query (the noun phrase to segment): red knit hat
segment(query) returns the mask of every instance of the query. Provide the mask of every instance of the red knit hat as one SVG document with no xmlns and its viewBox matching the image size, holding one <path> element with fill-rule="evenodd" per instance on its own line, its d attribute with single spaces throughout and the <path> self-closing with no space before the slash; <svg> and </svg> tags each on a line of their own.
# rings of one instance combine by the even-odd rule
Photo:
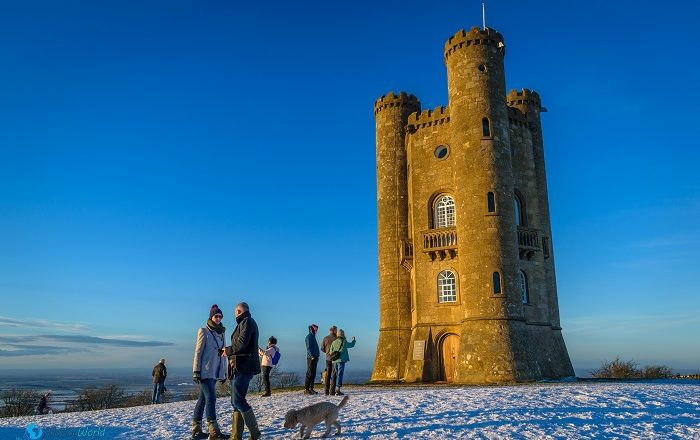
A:
<svg viewBox="0 0 700 440">
<path fill-rule="evenodd" d="M 223 317 L 223 313 L 217 304 L 213 304 L 210 309 L 209 318 L 211 319 L 216 313 L 221 314 Z"/>
</svg>

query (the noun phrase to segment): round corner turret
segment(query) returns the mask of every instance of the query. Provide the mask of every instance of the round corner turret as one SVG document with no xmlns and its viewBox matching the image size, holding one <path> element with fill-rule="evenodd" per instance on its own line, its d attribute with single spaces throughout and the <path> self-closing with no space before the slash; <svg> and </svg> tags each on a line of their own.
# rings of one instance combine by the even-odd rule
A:
<svg viewBox="0 0 700 440">
<path fill-rule="evenodd" d="M 392 107 L 401 107 L 411 111 L 407 113 L 420 112 L 420 102 L 416 96 L 402 91 L 396 94 L 392 91 L 384 95 L 383 95 L 374 102 L 374 113 L 376 117 L 381 110 Z"/>
<path fill-rule="evenodd" d="M 446 63 L 448 58 L 458 50 L 472 46 L 480 45 L 491 46 L 503 56 L 505 53 L 505 43 L 502 34 L 491 28 L 482 29 L 478 27 L 474 27 L 467 32 L 463 29 L 457 32 L 446 41 L 444 49 L 444 58 Z"/>
</svg>

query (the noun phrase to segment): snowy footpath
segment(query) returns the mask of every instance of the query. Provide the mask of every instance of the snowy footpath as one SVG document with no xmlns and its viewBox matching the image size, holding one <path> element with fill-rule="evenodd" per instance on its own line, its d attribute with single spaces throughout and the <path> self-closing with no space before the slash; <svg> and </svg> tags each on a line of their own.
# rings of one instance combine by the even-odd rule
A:
<svg viewBox="0 0 700 440">
<path fill-rule="evenodd" d="M 342 439 L 453 439 L 476 438 L 493 439 L 512 438 L 545 439 L 632 438 L 642 439 L 667 438 L 700 439 L 700 382 L 665 381 L 638 383 L 560 383 L 483 387 L 430 386 L 392 387 L 361 386 L 344 388 L 351 399 L 341 411 L 339 419 L 343 428 Z M 0 419 L 0 439 L 152 439 L 188 439 L 194 400 L 160 405 L 56 415 Z M 283 417 L 287 410 L 326 400 L 338 403 L 339 397 L 306 396 L 299 392 L 281 392 L 264 399 L 254 395 L 249 399 L 257 414 L 264 439 L 289 439 L 298 437 L 298 431 L 283 429 Z M 231 403 L 225 398 L 217 401 L 218 418 L 223 430 L 229 432 L 231 423 Z M 311 438 L 320 438 L 323 433 L 322 425 L 317 425 Z"/>
</svg>

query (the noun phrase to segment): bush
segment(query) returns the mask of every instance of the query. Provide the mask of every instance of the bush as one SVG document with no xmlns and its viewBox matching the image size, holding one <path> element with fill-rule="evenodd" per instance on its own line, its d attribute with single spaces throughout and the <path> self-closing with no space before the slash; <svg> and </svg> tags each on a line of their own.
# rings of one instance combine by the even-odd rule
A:
<svg viewBox="0 0 700 440">
<path fill-rule="evenodd" d="M 661 365 L 646 366 L 640 370 L 634 361 L 624 361 L 617 357 L 614 361 L 608 362 L 604 362 L 601 367 L 591 373 L 592 377 L 596 378 L 615 379 L 655 379 L 671 377 L 673 373 L 671 368 Z"/>
<path fill-rule="evenodd" d="M 597 378 L 624 379 L 640 378 L 640 372 L 637 368 L 637 364 L 632 361 L 622 361 L 618 356 L 614 361 L 608 362 L 604 362 L 599 369 L 596 370 L 591 373 L 592 377 Z"/>
<path fill-rule="evenodd" d="M 649 379 L 654 379 L 669 378 L 673 376 L 673 372 L 671 368 L 663 365 L 653 365 L 651 366 L 645 366 L 641 374 L 642 378 Z"/>
<path fill-rule="evenodd" d="M 0 399 L 4 402 L 4 406 L 0 410 L 0 417 L 16 417 L 36 414 L 41 395 L 35 391 L 27 390 L 12 389 L 1 392 Z"/>
<path fill-rule="evenodd" d="M 270 384 L 272 389 L 285 388 L 289 388 L 297 386 L 301 383 L 300 377 L 297 373 L 289 372 L 284 372 L 278 368 L 273 368 L 270 373 Z M 262 390 L 263 384 L 263 373 L 255 376 L 251 381 L 249 390 L 258 392 Z"/>
<path fill-rule="evenodd" d="M 79 393 L 75 400 L 67 405 L 66 410 L 70 412 L 98 410 L 118 407 L 123 406 L 128 397 L 123 389 L 114 384 L 109 384 L 101 388 L 89 388 L 84 390 Z"/>
</svg>

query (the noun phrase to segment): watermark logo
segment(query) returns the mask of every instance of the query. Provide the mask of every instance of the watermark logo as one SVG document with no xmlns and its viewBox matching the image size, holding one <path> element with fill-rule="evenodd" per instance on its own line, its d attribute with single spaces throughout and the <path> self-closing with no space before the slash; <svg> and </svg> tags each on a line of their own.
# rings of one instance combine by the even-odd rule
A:
<svg viewBox="0 0 700 440">
<path fill-rule="evenodd" d="M 30 423 L 26 428 L 26 430 L 31 440 L 35 440 L 40 439 L 43 435 L 43 430 L 33 423 Z"/>
</svg>

